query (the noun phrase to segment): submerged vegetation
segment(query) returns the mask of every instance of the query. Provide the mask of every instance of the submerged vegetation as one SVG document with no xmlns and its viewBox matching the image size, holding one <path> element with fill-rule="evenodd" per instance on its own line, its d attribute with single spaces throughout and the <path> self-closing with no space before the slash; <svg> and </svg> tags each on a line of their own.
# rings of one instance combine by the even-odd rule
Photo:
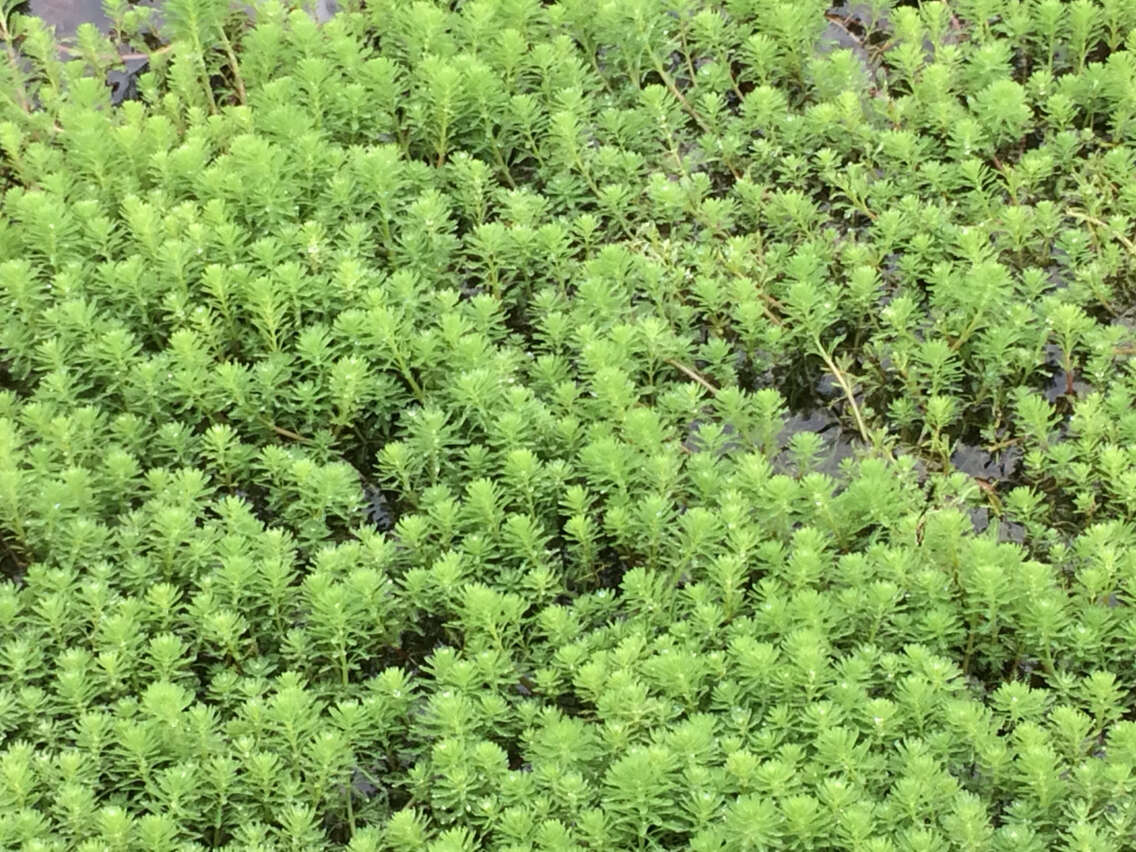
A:
<svg viewBox="0 0 1136 852">
<path fill-rule="evenodd" d="M 1136 2 L 1129 0 L 876 1 L 829 8 L 827 0 L 366 0 L 322 23 L 276 0 L 233 12 L 225 0 L 167 0 L 158 24 L 148 8 L 108 0 L 109 37 L 85 26 L 63 53 L 44 24 L 3 3 L 0 120 L 0 848 L 26 850 L 864 850 L 1129 850 L 1136 844 L 1136 371 Z M 113 106 L 105 79 L 124 53 L 148 59 L 130 97 Z"/>
</svg>

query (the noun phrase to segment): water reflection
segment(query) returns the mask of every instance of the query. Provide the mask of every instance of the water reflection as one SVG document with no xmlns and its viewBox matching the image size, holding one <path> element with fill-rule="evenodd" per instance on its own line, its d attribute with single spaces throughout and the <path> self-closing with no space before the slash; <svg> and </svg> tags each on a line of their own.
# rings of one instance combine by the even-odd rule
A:
<svg viewBox="0 0 1136 852">
<path fill-rule="evenodd" d="M 73 38 L 80 24 L 87 22 L 93 23 L 101 32 L 106 32 L 110 26 L 110 21 L 102 12 L 102 0 L 32 0 L 28 5 L 28 13 L 42 19 L 50 26 L 54 26 L 58 39 Z"/>
</svg>

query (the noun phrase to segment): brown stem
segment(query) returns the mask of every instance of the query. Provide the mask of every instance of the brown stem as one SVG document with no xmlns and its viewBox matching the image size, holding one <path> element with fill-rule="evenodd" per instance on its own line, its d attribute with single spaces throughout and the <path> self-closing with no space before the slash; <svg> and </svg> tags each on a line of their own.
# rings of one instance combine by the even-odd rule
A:
<svg viewBox="0 0 1136 852">
<path fill-rule="evenodd" d="M 818 336 L 813 339 L 818 352 L 821 356 L 829 370 L 842 389 L 846 398 L 849 403 L 862 438 L 866 444 L 872 443 L 851 387 L 845 375 L 834 362 L 821 343 Z"/>
<path fill-rule="evenodd" d="M 992 506 L 998 515 L 1002 515 L 1002 504 L 1000 499 L 993 484 L 982 478 L 974 477 L 975 482 L 986 494 Z"/>
<path fill-rule="evenodd" d="M 240 105 L 247 105 L 247 95 L 243 79 L 239 69 L 237 59 L 230 40 L 222 29 L 221 36 L 222 40 L 232 71 Z"/>
<path fill-rule="evenodd" d="M 678 101 L 683 109 L 697 124 L 704 133 L 709 132 L 711 129 L 692 106 L 676 85 L 672 77 L 667 72 L 662 63 L 652 55 L 653 62 L 655 70 L 663 81 L 666 87 Z M 742 175 L 731 163 L 725 163 L 736 180 L 741 180 Z"/>
<path fill-rule="evenodd" d="M 1107 223 L 1082 211 L 1070 208 L 1065 212 L 1072 217 L 1089 223 L 1096 226 L 1107 228 Z M 1131 240 L 1122 234 L 1114 234 L 1115 237 L 1131 254 L 1136 255 L 1136 244 Z"/>
<path fill-rule="evenodd" d="M 271 423 L 266 423 L 273 431 L 282 436 L 295 441 L 307 443 L 310 440 L 290 430 Z"/>
<path fill-rule="evenodd" d="M 138 60 L 147 59 L 167 52 L 171 49 L 172 45 L 168 44 L 158 48 L 145 52 L 136 52 L 118 53 L 111 56 L 105 56 L 99 55 L 94 58 L 104 62 L 108 62 L 115 59 L 124 60 Z M 75 56 L 80 54 L 79 49 L 63 44 L 59 44 L 59 51 Z"/>
<path fill-rule="evenodd" d="M 719 389 L 710 382 L 710 381 L 692 369 L 673 359 L 666 359 L 666 362 L 682 372 L 690 378 L 706 388 L 711 394 L 716 395 Z"/>
</svg>

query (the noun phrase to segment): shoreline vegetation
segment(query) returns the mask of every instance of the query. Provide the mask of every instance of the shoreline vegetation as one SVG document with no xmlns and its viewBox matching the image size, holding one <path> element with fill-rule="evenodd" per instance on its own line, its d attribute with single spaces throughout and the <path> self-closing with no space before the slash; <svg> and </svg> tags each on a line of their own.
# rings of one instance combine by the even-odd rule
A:
<svg viewBox="0 0 1136 852">
<path fill-rule="evenodd" d="M 1126 850 L 1136 847 L 1136 273 L 1136 0 L 878 0 L 831 7 L 826 0 L 343 0 L 338 4 L 167 0 L 159 8 L 107 0 L 104 31 L 86 23 L 62 38 L 24 5 L 0 0 L 0 740 L 0 848 L 18 850 L 698 850 Z"/>
</svg>

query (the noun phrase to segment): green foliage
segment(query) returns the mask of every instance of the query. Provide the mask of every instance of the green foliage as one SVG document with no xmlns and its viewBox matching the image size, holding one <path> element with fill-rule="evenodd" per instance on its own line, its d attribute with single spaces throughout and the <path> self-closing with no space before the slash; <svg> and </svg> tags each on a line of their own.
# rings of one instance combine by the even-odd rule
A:
<svg viewBox="0 0 1136 852">
<path fill-rule="evenodd" d="M 321 26 L 295 4 L 260 0 L 247 16 L 213 0 L 170 0 L 138 97 L 113 108 L 101 80 L 117 45 L 87 28 L 64 55 L 39 20 L 0 10 L 0 679 L 0 847 L 14 849 L 693 850 L 1129 849 L 1136 797 L 1131 649 L 1136 637 L 1136 374 L 1132 368 L 1136 4 L 1123 0 L 861 3 L 840 14 L 813 0 L 354 2 Z M 108 1 L 118 40 L 142 35 L 146 12 Z"/>
</svg>

